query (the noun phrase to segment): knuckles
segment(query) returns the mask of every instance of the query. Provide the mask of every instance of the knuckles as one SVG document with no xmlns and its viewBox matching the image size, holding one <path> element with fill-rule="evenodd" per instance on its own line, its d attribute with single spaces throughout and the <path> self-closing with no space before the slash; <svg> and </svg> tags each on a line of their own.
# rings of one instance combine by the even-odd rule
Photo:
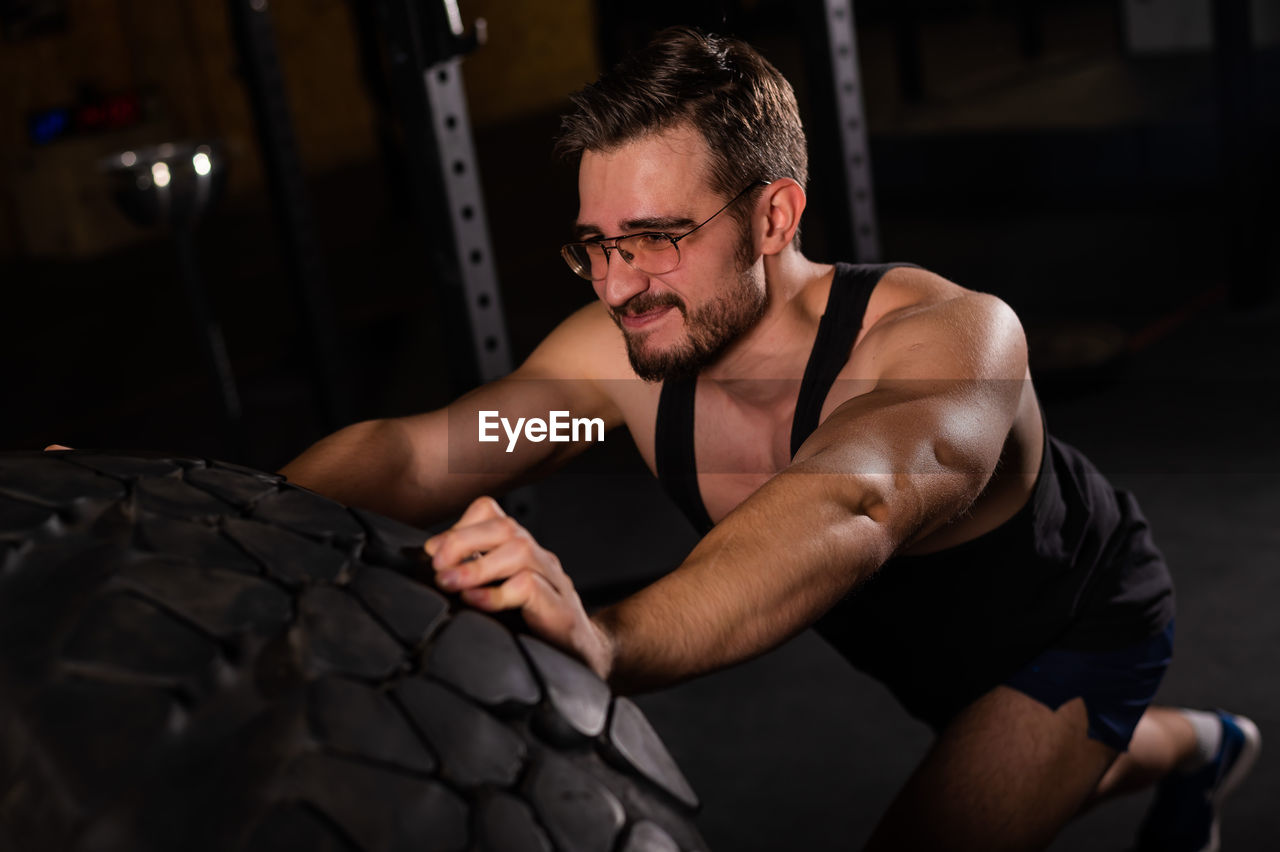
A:
<svg viewBox="0 0 1280 852">
<path fill-rule="evenodd" d="M 532 576 L 533 572 L 528 569 L 524 569 L 513 575 L 508 582 L 511 592 L 518 596 L 522 601 L 527 599 L 533 590 Z"/>
<path fill-rule="evenodd" d="M 480 508 L 492 514 L 499 516 L 506 516 L 498 501 L 490 495 L 485 495 L 478 498 L 473 502 L 472 506 Z"/>
<path fill-rule="evenodd" d="M 495 498 L 485 496 L 473 501 L 470 523 L 442 532 L 434 541 L 433 567 L 438 576 L 447 572 L 450 576 L 450 587 L 461 590 L 483 609 L 526 608 L 533 605 L 542 612 L 540 620 L 557 622 L 557 629 L 566 629 L 572 625 L 572 616 L 554 606 L 549 609 L 537 602 L 548 596 L 554 599 L 575 594 L 575 588 L 556 554 L 540 546 L 531 533 L 503 511 Z M 488 539 L 483 552 L 491 555 L 501 547 L 500 558 L 480 563 L 484 556 L 476 557 L 478 539 Z M 492 587 L 481 586 L 487 581 L 496 581 Z M 484 524 L 485 530 L 468 529 Z"/>
<path fill-rule="evenodd" d="M 539 549 L 531 540 L 523 539 L 514 544 L 515 553 L 518 559 L 523 563 L 536 563 Z"/>
<path fill-rule="evenodd" d="M 528 540 L 532 538 L 531 534 L 515 520 L 509 517 L 503 517 L 500 522 L 502 534 L 508 539 L 517 539 Z"/>
</svg>

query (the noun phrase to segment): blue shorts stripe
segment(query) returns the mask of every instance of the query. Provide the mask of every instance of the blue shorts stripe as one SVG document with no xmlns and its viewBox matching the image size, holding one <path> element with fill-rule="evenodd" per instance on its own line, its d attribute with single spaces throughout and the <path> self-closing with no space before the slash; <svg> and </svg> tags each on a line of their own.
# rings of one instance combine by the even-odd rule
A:
<svg viewBox="0 0 1280 852">
<path fill-rule="evenodd" d="M 1174 625 L 1171 621 L 1163 632 L 1141 643 L 1115 651 L 1087 652 L 1049 648 L 1004 683 L 1055 710 L 1074 697 L 1084 698 L 1089 724 L 1088 736 L 1122 752 L 1126 750 L 1139 720 L 1153 699 L 1172 657 Z"/>
</svg>

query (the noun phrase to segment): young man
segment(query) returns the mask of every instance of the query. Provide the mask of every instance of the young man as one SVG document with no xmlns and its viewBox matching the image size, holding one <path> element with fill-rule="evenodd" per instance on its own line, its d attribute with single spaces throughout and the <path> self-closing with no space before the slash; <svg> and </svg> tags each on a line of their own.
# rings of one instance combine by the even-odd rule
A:
<svg viewBox="0 0 1280 852">
<path fill-rule="evenodd" d="M 883 819 L 870 844 L 873 849 L 1023 849 L 1044 847 L 1066 821 L 1096 800 L 1163 779 L 1161 792 L 1140 834 L 1141 849 L 1216 849 L 1216 805 L 1250 768 L 1261 744 L 1256 728 L 1243 717 L 1148 707 L 1172 652 L 1173 597 L 1168 573 L 1133 497 L 1112 488 L 1076 450 L 1048 437 L 1030 377 L 1022 328 L 1005 304 L 912 266 L 862 267 L 811 263 L 797 246 L 807 177 L 805 140 L 790 87 L 771 65 L 744 43 L 673 29 L 578 96 L 560 144 L 580 161 L 577 236 L 562 252 L 573 271 L 593 284 L 599 301 L 567 318 L 512 375 L 473 391 L 444 411 L 351 426 L 322 441 L 284 469 L 292 480 L 338 499 L 422 523 L 465 509 L 455 526 L 427 542 L 439 583 L 484 610 L 520 609 L 531 628 L 577 654 L 621 691 L 660 686 L 751 658 L 812 625 L 851 661 L 884 681 L 909 710 L 935 727 L 938 740 Z M 629 429 L 643 457 L 706 536 L 674 572 L 620 604 L 589 617 L 559 562 L 486 496 L 556 465 L 586 444 L 478 439 L 483 410 L 514 421 L 559 411 Z"/>
</svg>

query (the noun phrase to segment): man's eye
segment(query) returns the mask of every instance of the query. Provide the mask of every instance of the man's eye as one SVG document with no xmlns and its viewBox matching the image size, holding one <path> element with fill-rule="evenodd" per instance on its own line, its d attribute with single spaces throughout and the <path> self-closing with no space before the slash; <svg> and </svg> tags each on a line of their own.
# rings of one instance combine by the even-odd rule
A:
<svg viewBox="0 0 1280 852">
<path fill-rule="evenodd" d="M 650 250 L 654 250 L 663 248 L 670 245 L 670 240 L 665 234 L 655 233 L 639 235 L 637 239 L 640 248 Z"/>
</svg>

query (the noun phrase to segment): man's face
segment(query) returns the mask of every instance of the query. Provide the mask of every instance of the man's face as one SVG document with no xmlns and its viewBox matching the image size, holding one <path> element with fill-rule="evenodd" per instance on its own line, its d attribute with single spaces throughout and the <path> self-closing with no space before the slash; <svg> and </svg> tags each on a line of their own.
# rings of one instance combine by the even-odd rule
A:
<svg viewBox="0 0 1280 852">
<path fill-rule="evenodd" d="M 655 276 L 634 269 L 612 251 L 606 277 L 593 285 L 624 336 L 632 367 L 643 380 L 654 381 L 690 375 L 713 361 L 735 340 L 755 325 L 768 305 L 762 272 L 751 261 L 750 238 L 728 210 L 679 242 L 680 262 L 674 271 Z M 702 136 L 690 128 L 681 127 L 635 141 L 608 152 L 586 151 L 582 157 L 579 176 L 580 208 L 575 230 L 579 241 L 655 230 L 679 237 L 720 209 L 727 200 L 711 191 L 706 181 L 708 152 Z"/>
</svg>

